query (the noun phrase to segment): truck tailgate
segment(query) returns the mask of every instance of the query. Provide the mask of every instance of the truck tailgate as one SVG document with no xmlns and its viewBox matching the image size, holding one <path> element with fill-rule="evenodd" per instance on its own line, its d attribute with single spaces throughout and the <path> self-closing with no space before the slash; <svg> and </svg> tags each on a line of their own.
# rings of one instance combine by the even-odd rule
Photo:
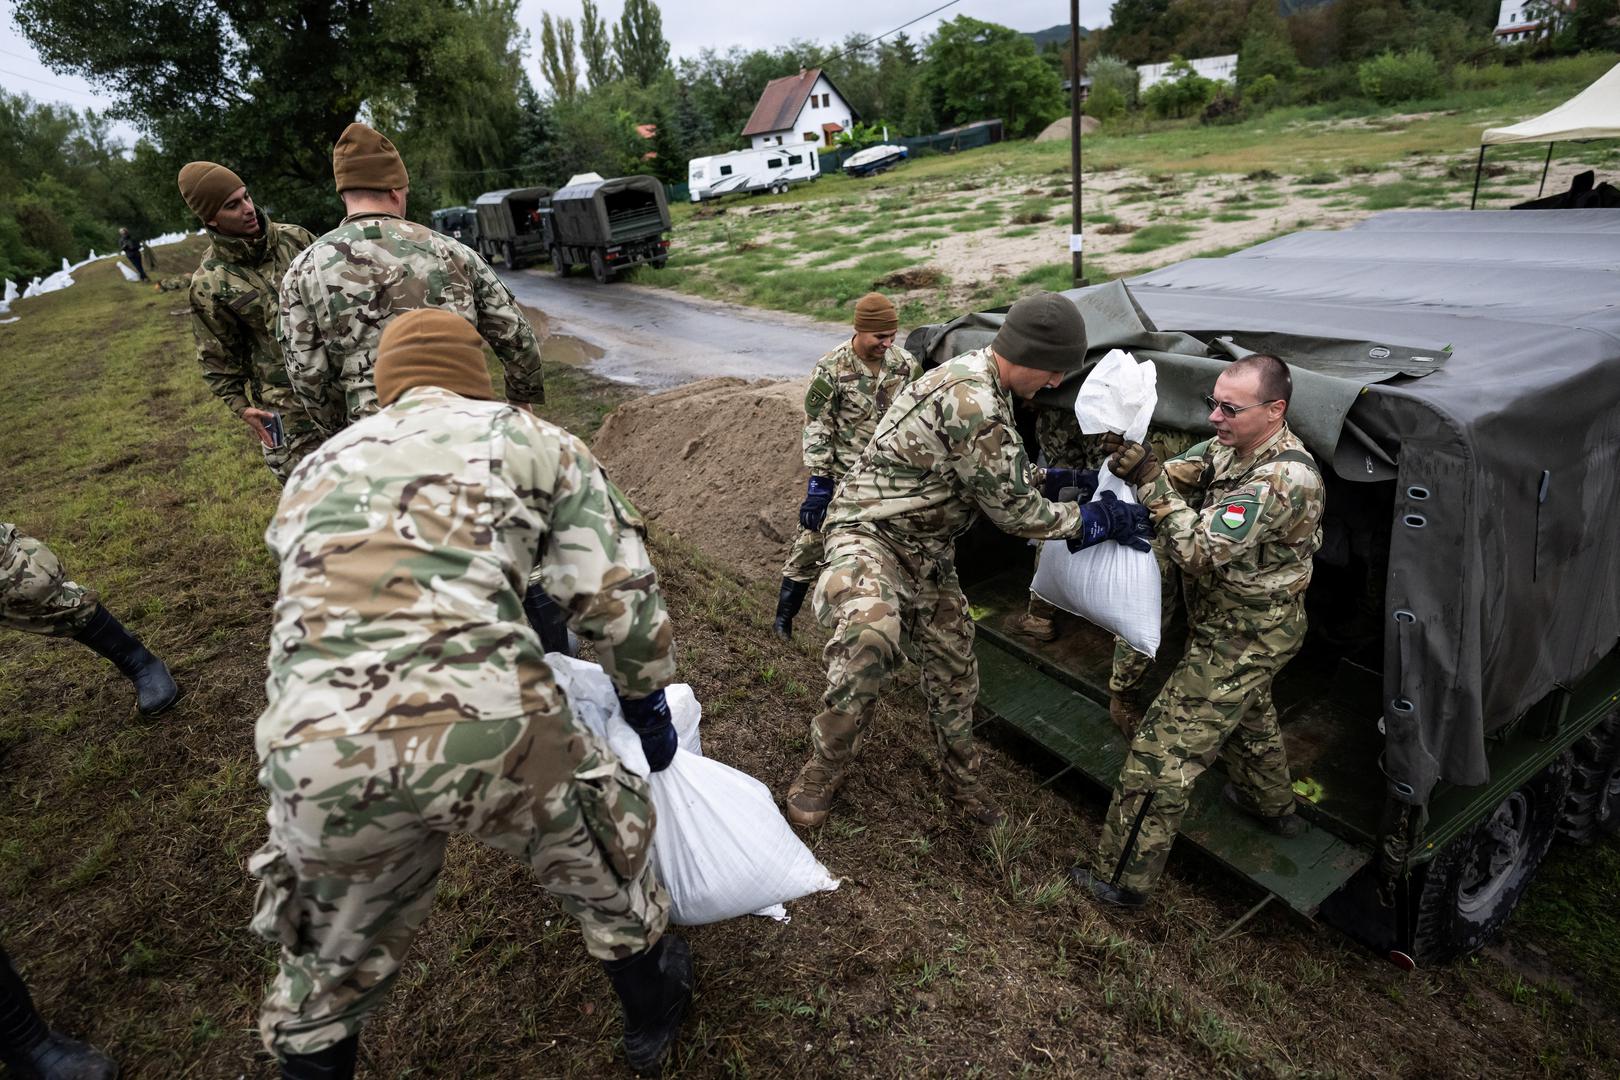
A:
<svg viewBox="0 0 1620 1080">
<path fill-rule="evenodd" d="M 1196 784 L 1181 835 L 1229 869 L 1245 877 L 1308 917 L 1370 859 L 1369 853 L 1316 826 L 1297 838 L 1286 839 L 1271 834 L 1219 797 L 1224 775 L 1213 769 Z M 1016 728 L 1107 791 L 1111 789 L 1123 763 L 1127 744 L 1111 723 L 1106 708 L 1041 669 L 1033 655 L 996 640 L 980 626 L 975 648 L 980 663 L 980 708 Z"/>
</svg>

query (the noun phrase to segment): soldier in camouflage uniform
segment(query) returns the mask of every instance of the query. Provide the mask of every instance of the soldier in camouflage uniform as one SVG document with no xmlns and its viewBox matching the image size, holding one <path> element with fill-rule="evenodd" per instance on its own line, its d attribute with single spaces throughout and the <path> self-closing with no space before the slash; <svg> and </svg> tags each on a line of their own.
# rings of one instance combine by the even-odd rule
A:
<svg viewBox="0 0 1620 1080">
<path fill-rule="evenodd" d="M 258 438 L 267 465 L 283 485 L 298 462 L 320 443 L 322 436 L 293 395 L 275 330 L 281 281 L 293 259 L 313 241 L 313 235 L 299 226 L 272 222 L 232 171 L 213 162 L 193 161 L 180 170 L 178 183 L 185 201 L 207 228 L 211 245 L 189 283 L 193 333 L 205 383 Z M 278 446 L 269 428 L 273 414 L 279 415 L 282 438 Z"/>
<path fill-rule="evenodd" d="M 836 485 L 865 448 L 879 420 L 902 387 L 922 374 L 921 365 L 903 348 L 894 344 L 899 318 L 891 301 L 874 291 L 863 296 L 855 305 L 853 338 L 817 361 L 805 399 L 806 420 L 802 434 L 803 460 L 811 475 L 799 514 L 800 526 L 784 566 L 774 629 L 782 639 L 792 639 L 792 622 L 824 562 L 822 525 Z"/>
<path fill-rule="evenodd" d="M 0 522 L 0 627 L 49 636 L 72 637 L 109 660 L 135 685 L 139 712 L 151 716 L 169 709 L 181 695 L 165 664 L 156 657 L 100 603 L 97 593 L 71 580 L 57 556 L 43 543 L 22 532 L 13 524 Z"/>
<path fill-rule="evenodd" d="M 1154 517 L 1163 545 L 1184 576 L 1190 636 L 1184 656 L 1153 703 L 1127 754 L 1108 812 L 1094 863 L 1070 870 L 1077 883 L 1110 904 L 1139 908 L 1160 877 L 1195 781 L 1219 755 L 1230 779 L 1222 794 L 1280 836 L 1295 836 L 1309 827 L 1297 813 L 1271 688 L 1275 675 L 1299 649 L 1306 629 L 1304 598 L 1321 538 L 1324 487 L 1313 458 L 1285 423 L 1292 382 L 1285 364 L 1273 356 L 1256 355 L 1232 363 L 1216 381 L 1209 415 L 1217 436 L 1160 467 L 1151 449 L 1130 443 L 1108 462 L 1114 473 L 1137 485 L 1139 497 Z"/>
<path fill-rule="evenodd" d="M 593 642 L 655 771 L 668 765 L 677 747 L 663 690 L 675 672 L 673 635 L 637 515 L 577 438 L 495 398 L 478 334 L 454 312 L 429 308 L 401 315 L 384 332 L 376 374 L 379 403 L 387 407 L 331 438 L 296 470 L 265 538 L 282 566 L 269 655 L 268 704 L 256 727 L 261 783 L 270 795 L 270 839 L 249 863 L 261 883 L 252 929 L 280 947 L 279 972 L 261 1009 L 261 1037 L 282 1060 L 284 1077 L 351 1077 L 361 1023 L 381 1003 L 431 905 L 449 836 L 464 833 L 526 862 L 580 927 L 588 951 L 603 962 L 624 1006 L 627 1054 L 637 1069 L 654 1067 L 672 1043 L 692 990 L 691 954 L 667 928 L 668 901 L 649 860 L 655 820 L 648 786 L 571 714 L 520 607 L 525 583 L 536 563 L 578 632 Z"/>
<path fill-rule="evenodd" d="M 991 346 L 957 357 L 905 387 L 878 425 L 874 436 L 840 487 L 827 515 L 826 569 L 817 583 L 813 601 L 819 621 L 833 630 L 825 651 L 829 682 L 812 729 L 813 753 L 789 788 L 787 814 L 796 825 L 815 826 L 825 820 L 881 692 L 905 653 L 917 662 L 950 796 L 961 812 L 986 826 L 1005 820 L 979 782 L 979 753 L 970 733 L 978 686 L 972 624 L 954 565 L 954 541 L 982 514 L 1012 535 L 1042 539 L 1067 538 L 1074 550 L 1110 539 L 1147 547 L 1147 515 L 1144 509 L 1109 499 L 1085 505 L 1049 501 L 1059 490 L 1079 485 L 1079 473 L 1061 469 L 1036 470 L 1028 461 L 1014 422 L 1012 394 L 1027 398 L 1080 366 L 1085 354 L 1085 329 L 1078 308 L 1057 294 L 1044 294 L 1015 303 Z"/>
<path fill-rule="evenodd" d="M 475 326 L 505 367 L 505 397 L 525 409 L 544 400 L 539 341 L 510 291 L 478 253 L 430 227 L 404 220 L 410 177 L 392 142 L 362 123 L 349 124 L 333 152 L 334 179 L 348 214 L 339 226 L 318 239 L 294 261 L 281 286 L 279 332 L 292 388 L 320 429 L 329 435 L 378 410 L 373 374 L 381 332 L 401 312 L 426 307 L 450 309 Z"/>
</svg>

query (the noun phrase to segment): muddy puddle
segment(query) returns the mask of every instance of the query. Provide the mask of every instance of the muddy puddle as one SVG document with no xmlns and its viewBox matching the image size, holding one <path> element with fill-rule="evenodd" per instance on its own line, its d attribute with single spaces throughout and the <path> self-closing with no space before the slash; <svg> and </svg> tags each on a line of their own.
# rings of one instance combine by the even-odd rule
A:
<svg viewBox="0 0 1620 1080">
<path fill-rule="evenodd" d="M 543 364 L 560 364 L 578 367 L 583 367 L 604 356 L 604 349 L 571 335 L 554 333 L 547 336 L 541 345 L 541 355 Z"/>
</svg>

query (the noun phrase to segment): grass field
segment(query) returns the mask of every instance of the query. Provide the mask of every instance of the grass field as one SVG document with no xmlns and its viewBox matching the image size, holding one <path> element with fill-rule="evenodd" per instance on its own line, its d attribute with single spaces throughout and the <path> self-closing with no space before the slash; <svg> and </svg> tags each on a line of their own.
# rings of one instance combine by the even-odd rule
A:
<svg viewBox="0 0 1620 1080">
<path fill-rule="evenodd" d="M 700 993 L 671 1076 L 1613 1076 L 1620 1067 L 1613 904 L 1615 849 L 1559 855 L 1510 931 L 1514 953 L 1540 956 L 1545 972 L 1487 957 L 1407 975 L 1331 933 L 1268 911 L 1230 938 L 1220 935 L 1253 900 L 1220 874 L 1180 857 L 1147 914 L 1114 919 L 1068 891 L 1061 871 L 1096 836 L 1100 810 L 1091 794 L 1038 783 L 1052 766 L 990 727 L 986 778 L 1015 823 L 989 835 L 963 830 L 942 803 L 920 699 L 905 680 L 881 706 L 869 747 L 837 813 L 811 842 L 845 886 L 793 905 L 788 925 L 750 918 L 687 931 L 699 963 Z M 252 750 L 275 574 L 260 540 L 278 492 L 242 428 L 206 391 L 192 361 L 183 300 L 127 285 L 105 261 L 83 271 L 75 288 L 17 305 L 20 322 L 0 328 L 8 395 L 0 437 L 6 517 L 43 539 L 172 665 L 188 696 L 169 716 L 137 719 L 126 682 L 76 643 L 5 632 L 0 657 L 0 933 L 55 1023 L 111 1049 L 133 1078 L 272 1076 L 252 1037 L 254 1005 L 272 967 L 269 951 L 245 931 L 253 893 L 243 865 L 265 832 Z M 615 1004 L 571 925 L 516 864 L 465 842 L 454 844 L 431 919 L 390 1002 L 366 1030 L 364 1077 L 617 1076 Z M 821 677 L 814 632 L 785 649 L 767 631 L 773 595 L 663 533 L 653 547 L 677 628 L 682 673 L 705 704 L 704 749 L 781 790 L 802 758 Z M 548 416 L 587 435 L 622 391 L 560 366 L 547 371 Z"/>
<path fill-rule="evenodd" d="M 1087 278 L 1096 282 L 1251 244 L 1302 228 L 1338 228 L 1383 209 L 1468 207 L 1481 130 L 1543 112 L 1593 82 L 1620 57 L 1593 53 L 1543 64 L 1470 72 L 1467 85 L 1436 99 L 1382 109 L 1360 100 L 1279 109 L 1238 125 L 1204 127 L 1196 121 L 1139 122 L 1086 137 L 1083 187 Z M 729 198 L 713 204 L 677 206 L 671 260 L 664 270 L 638 269 L 636 281 L 836 320 L 860 294 L 877 287 L 897 295 L 906 326 L 1003 304 L 1029 291 L 1071 285 L 1069 143 L 1025 141 L 912 160 L 874 179 L 829 176 L 779 196 Z M 1481 207 L 1504 207 L 1535 195 L 1546 145 L 1493 148 L 1480 192 Z M 1548 191 L 1563 190 L 1572 172 L 1594 167 L 1612 177 L 1620 168 L 1620 148 L 1613 141 L 1558 145 Z M 923 269 L 931 273 L 926 288 L 911 284 Z"/>
</svg>

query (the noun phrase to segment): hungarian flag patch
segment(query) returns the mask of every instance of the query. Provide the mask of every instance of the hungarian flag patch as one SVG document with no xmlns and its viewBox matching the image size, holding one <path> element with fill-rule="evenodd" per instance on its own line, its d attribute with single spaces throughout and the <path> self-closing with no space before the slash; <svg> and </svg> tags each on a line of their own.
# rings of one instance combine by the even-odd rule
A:
<svg viewBox="0 0 1620 1080">
<path fill-rule="evenodd" d="M 1247 508 L 1241 504 L 1233 503 L 1226 506 L 1221 515 L 1221 522 L 1229 529 L 1237 529 L 1245 523 L 1247 516 Z"/>
<path fill-rule="evenodd" d="M 1251 530 L 1259 513 L 1259 507 L 1256 500 L 1246 494 L 1220 504 L 1211 521 L 1211 531 L 1215 534 L 1234 539 L 1241 539 Z"/>
</svg>

